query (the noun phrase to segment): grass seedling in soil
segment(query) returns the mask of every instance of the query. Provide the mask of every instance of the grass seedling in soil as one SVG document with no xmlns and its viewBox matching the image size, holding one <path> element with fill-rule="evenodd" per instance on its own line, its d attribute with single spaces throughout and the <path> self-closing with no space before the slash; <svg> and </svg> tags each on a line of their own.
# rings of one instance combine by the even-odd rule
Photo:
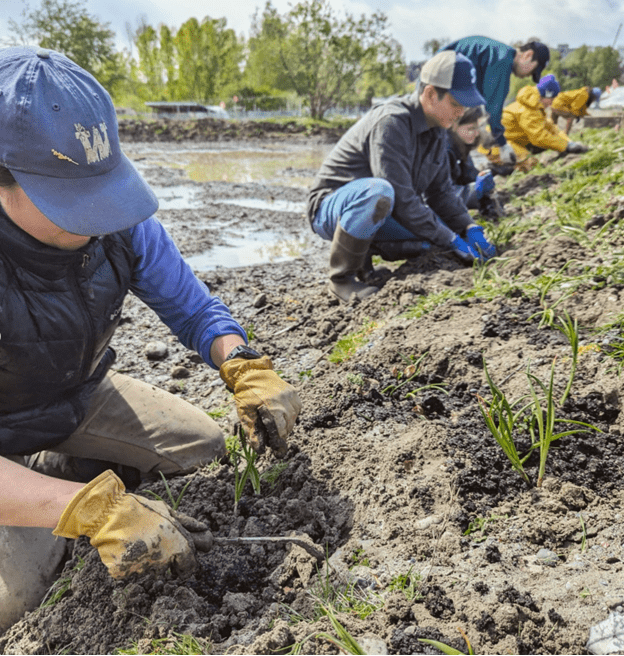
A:
<svg viewBox="0 0 624 656">
<path fill-rule="evenodd" d="M 327 358 L 331 363 L 339 364 L 348 359 L 362 346 L 368 341 L 369 335 L 377 329 L 378 325 L 376 321 L 366 321 L 362 329 L 352 334 L 345 336 L 337 341 L 332 351 Z"/>
<path fill-rule="evenodd" d="M 405 379 L 397 384 L 391 384 L 382 390 L 382 394 L 387 394 L 392 397 L 396 392 L 422 373 L 421 363 L 429 352 L 425 352 L 403 370 L 396 372 L 397 380 Z M 438 383 L 432 383 L 418 388 L 407 393 L 404 398 L 412 398 L 418 393 L 427 389 L 436 389 L 447 394 L 449 393 L 444 389 L 444 384 Z"/>
<path fill-rule="evenodd" d="M 473 541 L 477 543 L 485 541 L 487 538 L 486 528 L 488 524 L 493 523 L 501 519 L 506 519 L 508 515 L 497 516 L 499 515 L 492 515 L 488 518 L 482 517 L 477 517 L 469 523 L 468 527 L 462 534 L 466 536 L 470 535 Z M 478 533 L 480 535 L 474 535 Z"/>
<path fill-rule="evenodd" d="M 178 496 L 175 499 L 169 485 L 163 473 L 160 471 L 160 475 L 165 487 L 166 493 L 173 510 L 177 510 L 184 495 L 188 487 L 193 480 L 191 477 L 182 489 Z M 145 492 L 158 500 L 165 502 L 165 499 L 156 493 L 150 490 L 146 490 Z"/>
<path fill-rule="evenodd" d="M 72 578 L 71 574 L 60 578 L 49 588 L 39 607 L 40 609 L 55 605 L 71 588 Z M 83 558 L 78 555 L 78 564 L 70 571 L 74 572 L 78 572 L 83 569 L 85 563 Z"/>
<path fill-rule="evenodd" d="M 227 447 L 228 454 L 233 465 L 235 480 L 235 490 L 234 513 L 238 515 L 238 504 L 242 496 L 243 491 L 247 481 L 251 482 L 254 493 L 259 495 L 261 487 L 260 475 L 256 465 L 257 454 L 247 443 L 244 430 L 240 426 L 238 440 L 235 435 L 232 440 L 228 440 Z M 239 469 L 239 465 L 243 460 L 244 466 L 242 473 Z"/>
<path fill-rule="evenodd" d="M 484 372 L 493 398 L 488 407 L 487 403 L 481 396 L 477 396 L 480 411 L 490 432 L 499 444 L 514 468 L 530 486 L 531 482 L 522 465 L 528 457 L 520 458 L 514 442 L 514 434 L 517 423 L 524 414 L 531 403 L 526 404 L 517 411 L 513 410 L 526 397 L 522 397 L 517 401 L 510 404 L 503 392 L 496 386 L 491 377 L 484 360 Z"/>
<path fill-rule="evenodd" d="M 356 640 L 337 619 L 332 609 L 327 606 L 323 606 L 323 613 L 329 620 L 336 635 L 325 632 L 315 632 L 307 636 L 300 642 L 294 645 L 289 653 L 299 655 L 304 653 L 303 648 L 306 642 L 312 639 L 322 639 L 332 644 L 343 653 L 347 654 L 364 655 L 366 653 Z"/>
<path fill-rule="evenodd" d="M 391 580 L 388 587 L 389 591 L 398 591 L 403 593 L 408 601 L 413 601 L 423 598 L 420 592 L 421 578 L 420 574 L 413 571 L 413 567 L 410 567 L 406 574 L 400 574 Z"/>
<path fill-rule="evenodd" d="M 280 476 L 288 467 L 288 463 L 282 461 L 277 463 L 267 470 L 260 475 L 261 480 L 265 481 L 269 484 L 271 488 L 274 488 Z"/>
<path fill-rule="evenodd" d="M 579 349 L 578 326 L 576 317 L 573 322 L 568 313 L 564 311 L 564 318 L 558 317 L 560 325 L 555 327 L 559 330 L 566 336 L 570 344 L 572 352 L 572 366 L 568 382 L 559 403 L 562 407 L 569 395 L 576 371 Z"/>
<path fill-rule="evenodd" d="M 462 652 L 441 642 L 433 640 L 421 638 L 417 639 L 421 642 L 428 644 L 441 651 L 442 653 L 450 655 L 467 655 L 471 656 L 475 653 L 467 636 L 463 630 L 459 627 L 456 629 L 460 632 L 466 643 L 468 651 L 466 652 Z"/>
<path fill-rule="evenodd" d="M 599 431 L 599 429 L 587 423 L 568 419 L 559 419 L 555 417 L 555 406 L 553 388 L 556 357 L 551 366 L 550 378 L 547 386 L 527 369 L 527 375 L 529 382 L 530 392 L 533 399 L 533 412 L 529 427 L 533 444 L 532 448 L 538 448 L 540 453 L 540 462 L 536 486 L 541 487 L 545 472 L 547 458 L 551 443 L 556 440 L 576 433 L 583 432 L 583 429 L 572 429 L 558 433 L 554 432 L 556 423 L 562 423 L 579 425 L 585 428 Z M 538 394 L 538 390 L 542 392 L 542 397 Z"/>
<path fill-rule="evenodd" d="M 120 655 L 136 655 L 141 654 L 190 656 L 193 655 L 207 655 L 212 653 L 212 645 L 209 640 L 205 640 L 186 634 L 181 634 L 174 632 L 171 637 L 149 640 L 146 644 L 142 644 L 147 641 L 135 642 L 132 643 L 132 647 L 126 650 L 116 650 L 113 654 Z"/>
</svg>

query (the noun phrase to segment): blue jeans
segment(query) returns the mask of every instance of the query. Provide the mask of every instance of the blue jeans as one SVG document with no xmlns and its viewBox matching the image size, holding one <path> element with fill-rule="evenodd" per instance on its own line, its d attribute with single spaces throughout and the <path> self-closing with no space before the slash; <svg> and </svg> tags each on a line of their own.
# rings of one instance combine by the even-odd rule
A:
<svg viewBox="0 0 624 656">
<path fill-rule="evenodd" d="M 393 186 L 384 179 L 374 178 L 362 178 L 347 183 L 323 199 L 312 223 L 313 230 L 324 239 L 331 241 L 339 221 L 343 230 L 353 237 L 364 240 L 389 241 L 417 240 L 418 237 L 402 226 L 391 216 L 395 198 Z M 380 217 L 378 204 L 389 208 L 386 214 Z"/>
</svg>

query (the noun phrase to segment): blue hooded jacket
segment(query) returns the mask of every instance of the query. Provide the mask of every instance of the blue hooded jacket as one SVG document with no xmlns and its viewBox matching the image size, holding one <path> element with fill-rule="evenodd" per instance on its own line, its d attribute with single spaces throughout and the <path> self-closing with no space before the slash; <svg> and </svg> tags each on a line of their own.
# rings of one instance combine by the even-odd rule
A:
<svg viewBox="0 0 624 656">
<path fill-rule="evenodd" d="M 507 143 L 504 134 L 504 128 L 501 122 L 503 107 L 509 91 L 510 82 L 516 50 L 501 42 L 482 36 L 473 36 L 460 39 L 446 46 L 444 50 L 452 50 L 461 53 L 471 60 L 476 70 L 477 78 L 476 87 L 486 101 L 486 110 L 490 116 L 489 122 L 492 135 L 499 147 Z"/>
</svg>

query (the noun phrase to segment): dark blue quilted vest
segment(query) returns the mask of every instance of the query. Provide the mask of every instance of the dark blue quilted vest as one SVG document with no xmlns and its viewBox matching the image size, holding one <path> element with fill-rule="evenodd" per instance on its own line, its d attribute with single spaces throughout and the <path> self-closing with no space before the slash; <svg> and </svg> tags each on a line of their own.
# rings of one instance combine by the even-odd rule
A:
<svg viewBox="0 0 624 656">
<path fill-rule="evenodd" d="M 29 454 L 61 443 L 73 432 L 85 417 L 90 395 L 114 361 L 114 352 L 108 346 L 120 318 L 123 301 L 130 285 L 135 257 L 132 251 L 129 231 L 92 239 L 87 246 L 76 251 L 64 251 L 42 244 L 15 225 L 0 209 L 0 455 Z"/>
</svg>

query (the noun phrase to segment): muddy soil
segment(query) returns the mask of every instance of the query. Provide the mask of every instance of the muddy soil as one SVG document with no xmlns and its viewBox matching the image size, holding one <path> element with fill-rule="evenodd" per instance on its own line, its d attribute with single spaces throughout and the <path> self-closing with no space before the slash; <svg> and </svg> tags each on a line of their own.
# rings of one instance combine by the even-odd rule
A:
<svg viewBox="0 0 624 656">
<path fill-rule="evenodd" d="M 596 278 L 559 306 L 579 321 L 581 352 L 572 393 L 557 417 L 591 423 L 602 432 L 581 432 L 553 443 L 542 488 L 534 487 L 539 463 L 536 451 L 525 463 L 531 486 L 518 475 L 487 430 L 479 409 L 477 397 L 492 398 L 483 371 L 483 360 L 497 384 L 514 400 L 528 392 L 526 369 L 547 382 L 556 356 L 555 387 L 559 396 L 568 381 L 570 348 L 561 331 L 539 326 L 539 303 L 519 288 L 493 300 L 452 300 L 453 292 L 471 287 L 474 272 L 440 250 L 405 263 L 387 263 L 379 275 L 380 293 L 358 304 L 340 304 L 326 292 L 328 244 L 311 235 L 299 257 L 288 261 L 199 272 L 199 277 L 230 306 L 234 315 L 253 335 L 252 346 L 272 357 L 277 370 L 299 390 L 304 405 L 280 474 L 270 452 L 258 459 L 263 482 L 259 496 L 248 485 L 235 515 L 233 466 L 225 461 L 168 482 L 175 497 L 187 486 L 179 509 L 207 523 L 217 537 L 306 535 L 328 555 L 319 561 L 300 547 L 266 543 L 220 547 L 200 556 L 200 569 L 189 581 L 148 575 L 114 582 L 85 538 L 77 541 L 61 575 L 72 582 L 59 602 L 29 614 L 0 637 L 1 654 L 106 654 L 134 647 L 140 653 L 173 653 L 176 637 L 189 634 L 205 645 L 205 653 L 278 654 L 320 632 L 337 633 L 320 611 L 320 600 L 339 608 L 336 617 L 368 654 L 439 653 L 418 639 L 435 639 L 467 652 L 463 631 L 477 654 L 585 654 L 589 628 L 624 606 L 622 501 L 624 496 L 622 380 L 604 351 L 618 334 L 597 337 L 592 330 L 621 311 L 624 286 L 616 281 Z M 305 201 L 306 188 L 220 182 L 193 183 L 174 165 L 178 144 L 165 144 L 157 159 L 141 144 L 126 143 L 126 151 L 153 185 L 190 185 L 205 199 L 199 209 L 160 211 L 185 257 L 195 255 L 238 235 L 269 227 L 294 237 L 309 229 L 302 213 L 251 209 L 214 203 L 221 198 L 261 197 Z M 118 369 L 172 391 L 214 415 L 230 436 L 236 420 L 232 400 L 215 373 L 178 342 L 150 311 L 129 297 L 115 343 Z M 576 259 L 579 266 L 605 264 L 566 236 L 544 241 L 526 232 L 512 238 L 501 265 L 524 283 Z M 527 175 L 508 185 L 508 198 L 558 184 L 553 176 Z M 355 355 L 338 364 L 327 359 L 339 340 L 357 332 L 365 336 Z M 406 318 L 407 309 L 444 291 L 452 299 L 417 318 Z M 340 654 L 336 645 L 317 635 L 304 642 L 303 653 Z M 169 354 L 162 360 L 149 360 L 145 352 L 153 341 L 165 342 Z M 553 219 L 549 206 L 527 210 L 537 224 Z M 167 496 L 161 481 L 138 487 Z M 624 246 L 614 239 L 613 256 Z M 213 228 L 205 217 L 220 221 Z M 339 591 L 352 603 L 340 602 Z"/>
</svg>

